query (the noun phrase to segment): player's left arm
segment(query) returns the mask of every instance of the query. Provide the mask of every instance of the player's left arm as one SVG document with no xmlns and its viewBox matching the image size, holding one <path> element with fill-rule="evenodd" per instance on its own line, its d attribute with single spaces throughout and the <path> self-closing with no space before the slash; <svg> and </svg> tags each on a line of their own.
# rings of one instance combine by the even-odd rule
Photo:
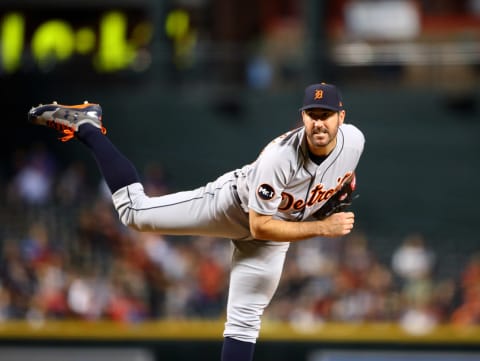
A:
<svg viewBox="0 0 480 361">
<path fill-rule="evenodd" d="M 335 213 L 321 220 L 312 221 L 296 222 L 287 221 L 275 219 L 270 215 L 264 215 L 259 213 L 252 209 L 249 212 L 250 230 L 254 239 L 277 241 L 282 242 L 299 241 L 319 236 L 332 238 L 344 236 L 352 231 L 354 224 L 354 212 L 343 212 Z"/>
</svg>

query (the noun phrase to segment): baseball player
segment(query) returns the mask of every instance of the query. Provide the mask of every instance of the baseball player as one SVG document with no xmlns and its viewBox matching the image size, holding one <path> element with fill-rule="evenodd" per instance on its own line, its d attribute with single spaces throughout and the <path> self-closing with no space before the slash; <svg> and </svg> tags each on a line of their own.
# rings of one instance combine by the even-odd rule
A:
<svg viewBox="0 0 480 361">
<path fill-rule="evenodd" d="M 105 136 L 106 131 L 102 123 L 102 110 L 99 104 L 87 103 L 71 106 L 54 103 L 33 108 L 27 113 L 30 122 L 51 127 L 63 132 L 62 141 L 76 138 L 91 150 L 112 193 L 113 203 L 123 224 L 140 231 L 151 231 L 171 235 L 205 235 L 231 239 L 234 249 L 232 261 L 221 361 L 251 361 L 261 322 L 261 316 L 277 288 L 290 242 L 319 237 L 340 237 L 350 233 L 354 225 L 354 213 L 347 211 L 340 211 L 320 217 L 323 208 L 338 192 L 347 180 L 353 184 L 352 179 L 364 147 L 364 135 L 353 125 L 344 123 L 346 114 L 340 93 L 335 85 L 320 83 L 306 87 L 302 106 L 300 110 L 303 125 L 276 138 L 263 149 L 257 159 L 251 163 L 222 175 L 215 180 L 197 189 L 156 197 L 146 195 L 136 170 L 129 160 Z"/>
</svg>

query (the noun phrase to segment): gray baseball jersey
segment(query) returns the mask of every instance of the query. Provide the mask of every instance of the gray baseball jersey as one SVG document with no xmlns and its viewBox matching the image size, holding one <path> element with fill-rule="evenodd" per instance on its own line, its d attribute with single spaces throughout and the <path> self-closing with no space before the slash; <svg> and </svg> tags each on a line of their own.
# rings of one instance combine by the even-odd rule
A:
<svg viewBox="0 0 480 361">
<path fill-rule="evenodd" d="M 330 198 L 345 178 L 352 174 L 357 165 L 364 147 L 364 136 L 354 125 L 344 124 L 339 129 L 337 136 L 337 145 L 328 157 L 319 165 L 313 162 L 308 155 L 307 146 L 304 135 L 304 127 L 298 128 L 275 139 L 266 147 L 255 162 L 242 168 L 240 172 L 243 176 L 239 179 L 238 188 L 238 193 L 246 211 L 250 208 L 261 214 L 274 216 L 275 218 L 292 221 L 299 221 L 306 220 Z"/>
<path fill-rule="evenodd" d="M 224 336 L 248 342 L 256 342 L 260 327 L 260 317 L 273 296 L 279 281 L 289 243 L 258 240 L 253 239 L 249 228 L 248 210 L 252 209 L 261 214 L 270 215 L 277 219 L 292 221 L 310 221 L 311 217 L 335 192 L 340 183 L 355 170 L 364 147 L 364 135 L 354 125 L 344 124 L 338 128 L 336 147 L 319 166 L 309 158 L 303 126 L 291 131 L 277 138 L 267 145 L 255 161 L 239 169 L 229 172 L 200 188 L 158 197 L 148 197 L 139 182 L 120 189 L 111 197 L 123 223 L 138 230 L 151 231 L 173 235 L 206 235 L 232 239 L 234 247 L 227 311 L 227 319 Z"/>
</svg>

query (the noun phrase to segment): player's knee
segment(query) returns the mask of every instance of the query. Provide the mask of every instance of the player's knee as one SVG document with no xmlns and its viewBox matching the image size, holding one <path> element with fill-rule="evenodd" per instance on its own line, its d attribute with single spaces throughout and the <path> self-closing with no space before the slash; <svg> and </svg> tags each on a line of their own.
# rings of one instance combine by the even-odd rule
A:
<svg viewBox="0 0 480 361">
<path fill-rule="evenodd" d="M 132 212 L 125 212 L 121 214 L 119 214 L 119 218 L 122 224 L 130 228 L 137 230 L 141 230 L 141 227 L 135 222 L 133 217 L 129 214 L 127 214 Z"/>
<path fill-rule="evenodd" d="M 143 191 L 143 186 L 140 184 L 135 184 L 130 186 L 122 188 L 118 191 L 112 196 L 113 202 L 119 216 L 121 223 L 130 228 L 137 230 L 141 230 L 145 228 L 140 220 L 139 213 L 136 209 L 140 208 L 137 203 L 141 202 L 146 197 Z"/>
<path fill-rule="evenodd" d="M 240 323 L 232 323 L 228 322 L 225 324 L 225 328 L 223 336 L 235 339 L 241 341 L 246 342 L 255 343 L 259 335 L 260 326 L 260 322 L 256 325 L 250 325 L 247 323 L 238 324 Z"/>
</svg>

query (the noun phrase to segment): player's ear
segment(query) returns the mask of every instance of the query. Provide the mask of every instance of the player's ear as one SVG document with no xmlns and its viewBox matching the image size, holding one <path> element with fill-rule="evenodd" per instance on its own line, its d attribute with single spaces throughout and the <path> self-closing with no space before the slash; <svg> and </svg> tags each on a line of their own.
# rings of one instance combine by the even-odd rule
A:
<svg viewBox="0 0 480 361">
<path fill-rule="evenodd" d="M 345 110 L 340 110 L 339 113 L 339 125 L 342 125 L 344 122 L 346 114 Z"/>
<path fill-rule="evenodd" d="M 302 109 L 301 114 L 302 123 L 305 125 L 305 116 L 306 114 L 304 109 L 303 111 Z"/>
</svg>

